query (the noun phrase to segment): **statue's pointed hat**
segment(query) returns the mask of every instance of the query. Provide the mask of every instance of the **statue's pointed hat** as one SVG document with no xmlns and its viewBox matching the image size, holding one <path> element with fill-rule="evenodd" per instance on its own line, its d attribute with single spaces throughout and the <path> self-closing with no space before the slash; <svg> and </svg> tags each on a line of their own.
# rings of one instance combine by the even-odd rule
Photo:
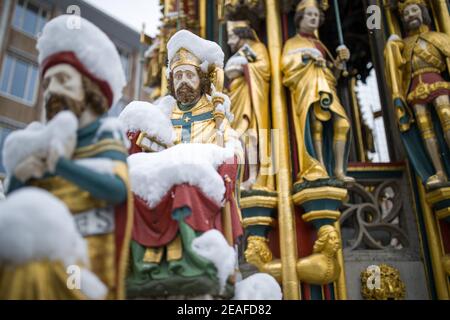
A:
<svg viewBox="0 0 450 320">
<path fill-rule="evenodd" d="M 202 71 L 207 72 L 212 70 L 217 67 L 219 68 L 223 68 L 224 58 L 224 53 L 218 44 L 214 42 L 206 40 L 186 30 L 180 30 L 172 36 L 167 45 L 168 53 L 168 59 L 169 63 L 168 70 L 172 71 L 176 67 L 180 65 L 193 65 L 202 69 Z"/>
</svg>

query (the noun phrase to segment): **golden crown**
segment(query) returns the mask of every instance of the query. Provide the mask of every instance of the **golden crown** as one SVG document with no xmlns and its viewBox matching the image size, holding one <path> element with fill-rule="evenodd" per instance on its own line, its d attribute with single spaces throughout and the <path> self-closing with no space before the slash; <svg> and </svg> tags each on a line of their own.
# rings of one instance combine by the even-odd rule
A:
<svg viewBox="0 0 450 320">
<path fill-rule="evenodd" d="M 297 5 L 296 10 L 296 12 L 303 10 L 309 7 L 315 7 L 319 9 L 321 9 L 325 11 L 329 8 L 328 0 L 323 0 L 320 2 L 320 6 L 317 0 L 303 0 Z"/>
<path fill-rule="evenodd" d="M 199 67 L 202 63 L 200 59 L 195 56 L 194 54 L 187 50 L 183 48 L 181 48 L 174 56 L 170 64 L 171 71 L 175 69 L 177 67 L 181 65 L 191 65 L 197 67 Z"/>
<path fill-rule="evenodd" d="M 251 28 L 250 23 L 249 21 L 245 20 L 240 20 L 238 21 L 227 21 L 227 28 L 228 32 L 232 32 L 234 29 L 239 28 Z"/>
<path fill-rule="evenodd" d="M 398 4 L 398 8 L 400 13 L 403 13 L 404 10 L 407 6 L 415 4 L 418 5 L 422 5 L 426 7 L 427 7 L 427 4 L 425 0 L 406 0 L 404 1 L 399 1 Z"/>
</svg>

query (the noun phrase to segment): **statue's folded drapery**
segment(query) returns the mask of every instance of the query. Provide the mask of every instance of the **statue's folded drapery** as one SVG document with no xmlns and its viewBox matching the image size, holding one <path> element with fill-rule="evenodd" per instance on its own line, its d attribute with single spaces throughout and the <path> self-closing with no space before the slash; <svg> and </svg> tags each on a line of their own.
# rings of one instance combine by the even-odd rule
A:
<svg viewBox="0 0 450 320">
<path fill-rule="evenodd" d="M 179 227 L 178 223 L 169 213 L 173 213 L 178 209 L 189 208 L 192 214 L 184 220 L 192 229 L 198 232 L 205 232 L 212 229 L 217 229 L 223 233 L 222 218 L 222 208 L 209 198 L 197 187 L 185 184 L 175 186 L 169 191 L 155 208 L 150 208 L 147 203 L 135 195 L 135 206 L 133 234 L 133 240 L 144 246 L 154 248 L 165 246 L 175 239 L 179 231 Z M 236 201 L 234 201 L 229 189 L 233 187 L 235 179 L 227 188 L 227 200 L 231 202 L 233 239 L 237 239 L 242 233 L 242 229 Z M 219 173 L 223 176 L 236 177 L 236 169 L 237 165 L 226 164 L 219 167 Z"/>
<path fill-rule="evenodd" d="M 324 159 L 328 168 L 324 168 L 316 158 L 312 138 L 310 119 L 312 112 L 317 119 L 322 120 L 336 115 L 348 121 L 345 111 L 339 100 L 336 91 L 336 80 L 331 70 L 327 67 L 317 66 L 313 59 L 303 59 L 302 53 L 307 48 L 324 52 L 324 57 L 333 60 L 332 56 L 322 44 L 316 38 L 313 42 L 308 38 L 299 35 L 287 41 L 283 51 L 282 60 L 283 84 L 290 89 L 291 95 L 292 109 L 298 152 L 298 159 L 300 163 L 299 181 L 304 180 L 313 181 L 324 178 L 328 178 L 333 172 L 333 126 L 328 124 L 332 121 L 324 122 L 324 130 L 330 130 L 330 134 L 323 134 L 324 140 Z M 329 112 L 320 105 L 329 103 Z M 325 99 L 332 99 L 326 102 Z"/>
</svg>

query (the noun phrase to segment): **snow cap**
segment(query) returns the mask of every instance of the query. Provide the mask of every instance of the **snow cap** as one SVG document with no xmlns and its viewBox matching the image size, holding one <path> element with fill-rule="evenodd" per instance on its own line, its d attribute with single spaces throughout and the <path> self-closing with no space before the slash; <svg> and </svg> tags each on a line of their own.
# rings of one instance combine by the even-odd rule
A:
<svg viewBox="0 0 450 320">
<path fill-rule="evenodd" d="M 81 17 L 72 15 L 61 15 L 48 22 L 45 26 L 37 42 L 36 48 L 39 52 L 39 62 L 41 70 L 41 77 L 43 77 L 46 71 L 51 67 L 60 64 L 68 64 L 74 67 L 81 73 L 99 85 L 102 92 L 107 98 L 110 107 L 119 101 L 122 95 L 122 91 L 126 83 L 126 78 L 122 66 L 119 54 L 113 42 L 109 39 L 107 35 L 91 22 Z M 74 19 L 80 19 L 78 25 L 74 25 Z"/>
<path fill-rule="evenodd" d="M 201 68 L 204 73 L 212 70 L 216 67 L 223 68 L 224 58 L 224 54 L 220 46 L 214 42 L 206 40 L 198 36 L 187 30 L 180 30 L 172 36 L 167 45 L 169 66 L 168 65 L 168 70 L 172 71 L 176 67 L 180 65 L 193 65 Z"/>
</svg>

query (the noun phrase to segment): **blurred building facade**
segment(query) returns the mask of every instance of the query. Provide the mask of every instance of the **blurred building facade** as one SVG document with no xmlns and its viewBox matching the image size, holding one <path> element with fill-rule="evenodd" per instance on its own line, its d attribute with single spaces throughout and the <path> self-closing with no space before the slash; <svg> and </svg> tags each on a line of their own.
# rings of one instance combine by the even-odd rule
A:
<svg viewBox="0 0 450 320">
<path fill-rule="evenodd" d="M 38 36 L 47 21 L 56 16 L 67 13 L 80 13 L 82 17 L 92 21 L 110 37 L 117 47 L 128 82 L 121 100 L 110 112 L 116 116 L 124 106 L 132 100 L 139 97 L 140 51 L 140 34 L 136 31 L 81 0 L 1 0 L 0 5 L 0 155 L 6 137 L 14 130 L 23 128 L 31 122 L 41 120 L 45 117 L 41 91 L 39 84 L 38 53 L 35 47 Z M 0 156 L 0 177 L 5 173 Z"/>
</svg>

